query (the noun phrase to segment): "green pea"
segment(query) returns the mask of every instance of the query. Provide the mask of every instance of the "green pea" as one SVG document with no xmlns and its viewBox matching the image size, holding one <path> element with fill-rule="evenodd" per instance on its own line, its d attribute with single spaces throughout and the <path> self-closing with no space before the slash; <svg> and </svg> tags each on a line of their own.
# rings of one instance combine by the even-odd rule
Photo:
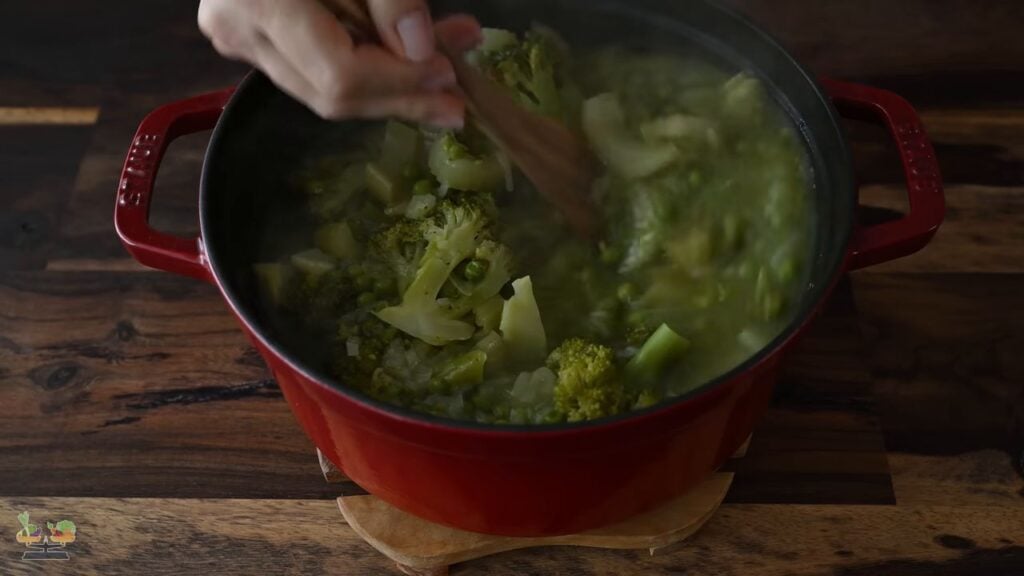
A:
<svg viewBox="0 0 1024 576">
<path fill-rule="evenodd" d="M 356 287 L 360 290 L 368 290 L 372 288 L 374 283 L 374 279 L 366 273 L 355 278 L 355 283 Z"/>
<path fill-rule="evenodd" d="M 363 271 L 363 266 L 360 264 L 353 264 L 348 267 L 348 271 L 351 276 L 356 277 L 360 276 Z"/>
<path fill-rule="evenodd" d="M 431 180 L 427 179 L 422 179 L 417 181 L 413 187 L 412 193 L 415 195 L 423 195 L 432 194 L 436 189 L 435 185 Z"/>
<path fill-rule="evenodd" d="M 603 263 L 610 264 L 616 264 L 621 260 L 622 254 L 620 249 L 616 247 L 606 245 L 602 243 L 600 247 L 600 256 Z"/>
<path fill-rule="evenodd" d="M 703 181 L 703 176 L 700 171 L 695 169 L 690 172 L 688 176 L 688 181 L 691 186 L 696 187 L 701 185 Z"/>
<path fill-rule="evenodd" d="M 628 314 L 626 318 L 627 324 L 634 327 L 644 327 L 647 321 L 646 316 L 643 312 L 637 311 L 633 311 Z"/>
<path fill-rule="evenodd" d="M 464 278 L 470 281 L 479 281 L 485 276 L 489 266 L 489 262 L 481 259 L 473 259 L 466 264 L 463 273 Z"/>
<path fill-rule="evenodd" d="M 375 293 L 380 294 L 387 294 L 391 292 L 394 288 L 394 283 L 390 279 L 381 277 L 377 279 L 374 284 L 373 289 Z"/>
<path fill-rule="evenodd" d="M 617 288 L 617 296 L 620 301 L 627 303 L 631 301 L 636 296 L 636 287 L 631 283 L 624 283 Z"/>
<path fill-rule="evenodd" d="M 362 292 L 357 298 L 357 305 L 361 307 L 367 306 L 375 301 L 375 295 L 370 292 Z"/>
</svg>

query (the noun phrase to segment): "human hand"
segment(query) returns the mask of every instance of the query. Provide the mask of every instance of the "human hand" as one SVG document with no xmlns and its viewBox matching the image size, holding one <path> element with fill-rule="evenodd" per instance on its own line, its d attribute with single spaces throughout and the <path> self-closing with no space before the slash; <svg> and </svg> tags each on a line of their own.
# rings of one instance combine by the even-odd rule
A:
<svg viewBox="0 0 1024 576">
<path fill-rule="evenodd" d="M 356 44 L 332 11 L 341 0 L 202 0 L 198 12 L 199 27 L 223 56 L 248 62 L 261 70 L 277 85 L 326 119 L 398 117 L 441 127 L 458 128 L 463 124 L 465 105 L 461 97 L 450 90 L 457 84 L 451 62 L 436 50 L 435 35 L 443 41 L 446 47 L 464 51 L 473 48 L 480 40 L 480 24 L 470 16 L 453 16 L 433 23 L 425 0 L 367 0 L 367 6 L 383 45 Z"/>
</svg>

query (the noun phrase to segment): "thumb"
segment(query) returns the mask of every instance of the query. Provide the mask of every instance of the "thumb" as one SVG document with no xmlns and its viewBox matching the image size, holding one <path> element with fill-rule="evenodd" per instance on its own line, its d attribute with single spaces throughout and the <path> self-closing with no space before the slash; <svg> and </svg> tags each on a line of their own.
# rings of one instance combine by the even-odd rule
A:
<svg viewBox="0 0 1024 576">
<path fill-rule="evenodd" d="M 435 41 L 434 30 L 428 6 L 424 0 L 368 0 L 367 5 L 382 40 L 391 51 L 413 62 L 422 62 L 431 58 L 435 51 Z"/>
</svg>

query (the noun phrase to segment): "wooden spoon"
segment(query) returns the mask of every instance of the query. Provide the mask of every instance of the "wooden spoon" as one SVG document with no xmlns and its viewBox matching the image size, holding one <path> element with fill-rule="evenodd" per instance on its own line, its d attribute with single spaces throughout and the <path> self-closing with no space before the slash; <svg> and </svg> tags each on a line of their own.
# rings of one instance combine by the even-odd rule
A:
<svg viewBox="0 0 1024 576">
<path fill-rule="evenodd" d="M 525 109 L 502 87 L 488 79 L 464 61 L 463 56 L 439 41 L 441 49 L 452 63 L 459 86 L 465 95 L 468 109 L 484 132 L 501 147 L 513 163 L 517 165 L 543 196 L 560 210 L 576 233 L 585 238 L 594 238 L 596 223 L 590 201 L 590 189 L 598 164 L 585 141 L 558 122 Z M 357 41 L 380 43 L 376 29 L 362 0 L 334 0 L 331 4 L 336 15 Z"/>
</svg>

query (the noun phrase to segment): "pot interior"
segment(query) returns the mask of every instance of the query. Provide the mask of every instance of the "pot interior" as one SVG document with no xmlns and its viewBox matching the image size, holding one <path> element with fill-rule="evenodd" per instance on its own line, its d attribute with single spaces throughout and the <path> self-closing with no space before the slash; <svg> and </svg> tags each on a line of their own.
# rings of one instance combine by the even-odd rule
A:
<svg viewBox="0 0 1024 576">
<path fill-rule="evenodd" d="M 658 408 L 700 393 L 769 354 L 806 320 L 842 267 L 854 212 L 855 198 L 848 151 L 834 109 L 805 72 L 784 50 L 746 21 L 723 8 L 703 0 L 666 3 L 655 0 L 611 1 L 521 0 L 453 1 L 431 3 L 439 14 L 470 10 L 484 25 L 523 30 L 536 21 L 557 30 L 571 45 L 585 48 L 612 44 L 661 50 L 696 51 L 728 69 L 747 70 L 759 77 L 790 118 L 803 144 L 813 186 L 811 205 L 814 229 L 808 281 L 792 323 L 772 343 L 748 361 L 689 394 L 662 403 Z M 293 364 L 315 379 L 372 405 L 382 405 L 332 379 L 325 368 L 326 354 L 323 345 L 303 338 L 301 331 L 289 329 L 284 319 L 270 317 L 259 304 L 251 267 L 270 239 L 286 248 L 291 240 L 279 232 L 291 228 L 288 220 L 298 214 L 299 195 L 290 191 L 288 178 L 311 151 L 327 142 L 344 142 L 363 122 L 325 122 L 277 89 L 263 76 L 255 72 L 242 83 L 218 124 L 207 153 L 200 198 L 202 233 L 210 262 L 225 293 L 245 320 Z M 388 406 L 387 409 L 427 420 L 439 419 Z M 455 426 L 480 426 L 475 424 L 443 420 Z"/>
</svg>

